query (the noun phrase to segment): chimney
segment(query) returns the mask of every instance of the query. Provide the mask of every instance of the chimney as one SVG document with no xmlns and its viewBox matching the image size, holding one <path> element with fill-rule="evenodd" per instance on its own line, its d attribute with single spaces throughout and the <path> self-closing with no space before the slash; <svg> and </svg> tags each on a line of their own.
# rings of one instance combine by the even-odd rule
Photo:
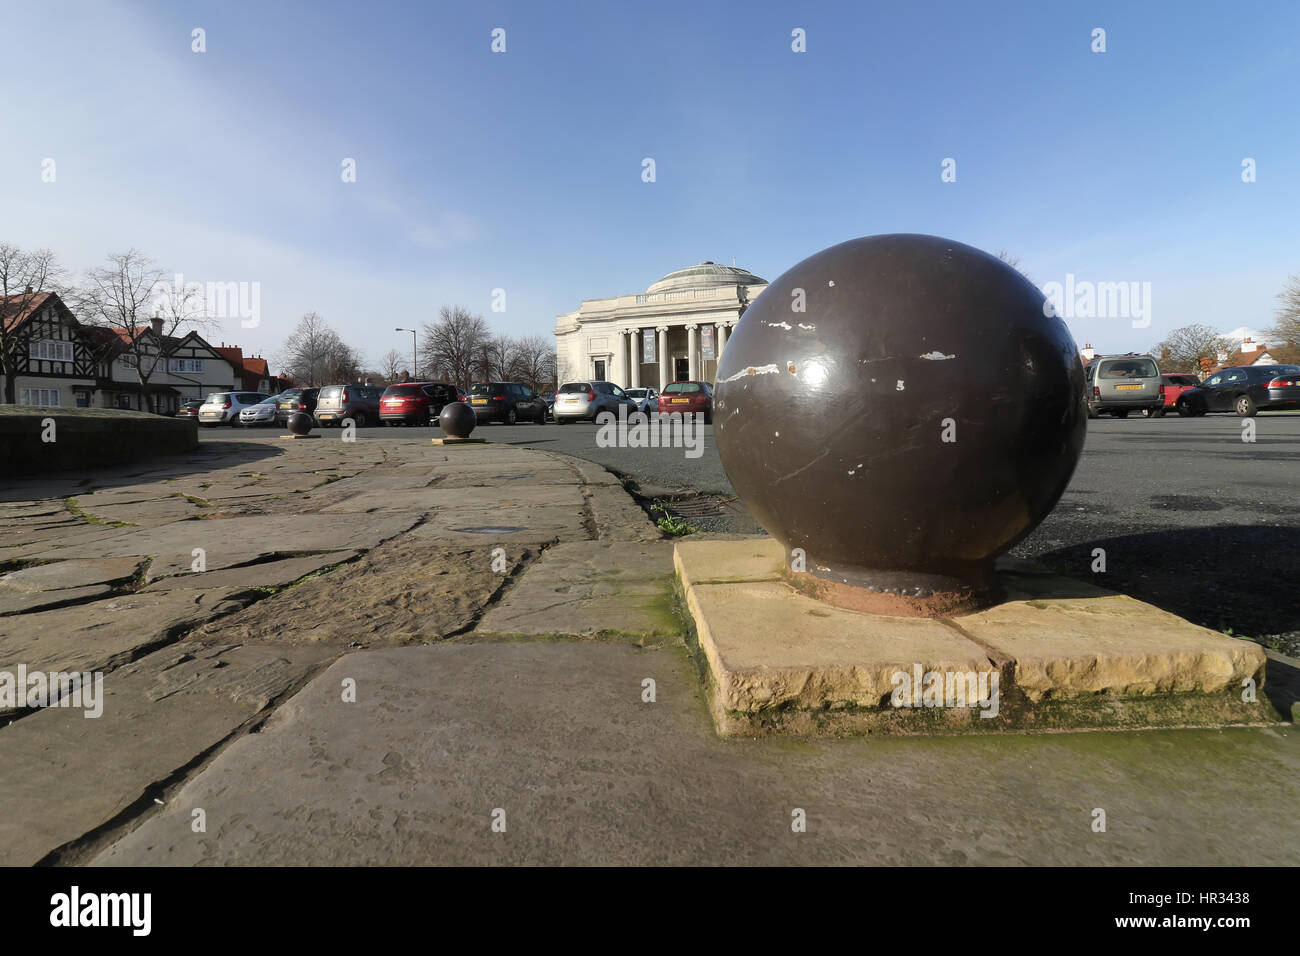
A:
<svg viewBox="0 0 1300 956">
<path fill-rule="evenodd" d="M 163 334 L 163 318 L 155 316 L 151 321 L 153 333 L 157 338 L 161 339 Z"/>
<path fill-rule="evenodd" d="M 1161 362 L 1167 362 L 1170 358 L 1170 349 L 1166 348 L 1161 351 Z"/>
<path fill-rule="evenodd" d="M 1081 353 L 1087 361 L 1091 361 L 1095 356 L 1095 352 L 1090 343 L 1086 343 Z"/>
</svg>

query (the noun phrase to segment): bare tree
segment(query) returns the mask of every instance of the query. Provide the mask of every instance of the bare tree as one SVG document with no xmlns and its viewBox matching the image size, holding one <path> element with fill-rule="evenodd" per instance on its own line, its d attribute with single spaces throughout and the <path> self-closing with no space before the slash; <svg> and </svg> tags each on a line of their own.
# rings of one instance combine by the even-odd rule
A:
<svg viewBox="0 0 1300 956">
<path fill-rule="evenodd" d="M 16 400 L 16 361 L 24 334 L 19 331 L 16 324 L 11 330 L 5 320 L 12 316 L 21 316 L 30 310 L 39 295 L 56 290 L 65 273 L 52 251 L 42 248 L 29 253 L 10 243 L 0 241 L 0 296 L 4 296 L 0 309 L 0 374 L 4 379 L 4 402 L 14 404 Z"/>
<path fill-rule="evenodd" d="M 361 359 L 356 350 L 346 344 L 319 314 L 313 311 L 305 314 L 288 338 L 277 357 L 277 361 L 294 379 L 298 386 L 316 386 L 352 382 L 360 371 Z"/>
<path fill-rule="evenodd" d="M 1230 351 L 1236 346 L 1234 340 L 1221 334 L 1215 328 L 1202 324 L 1194 324 L 1171 331 L 1165 339 L 1155 345 L 1153 352 L 1160 357 L 1161 371 L 1201 373 L 1201 358 L 1216 362 L 1219 351 Z"/>
<path fill-rule="evenodd" d="M 1280 344 L 1300 343 L 1300 273 L 1289 277 L 1283 289 L 1276 297 L 1280 304 L 1275 311 L 1275 325 L 1267 331 L 1268 335 Z"/>
<path fill-rule="evenodd" d="M 68 290 L 69 305 L 86 323 L 111 330 L 120 342 L 120 354 L 127 356 L 134 365 L 141 398 L 141 407 L 156 411 L 156 401 L 149 391 L 150 378 L 161 369 L 165 370 L 175 333 L 183 326 L 206 328 L 214 323 L 205 311 L 205 301 L 199 286 L 178 287 L 166 281 L 167 272 L 138 250 L 131 249 L 109 255 L 105 267 L 87 270 L 81 285 Z"/>
<path fill-rule="evenodd" d="M 387 383 L 397 382 L 401 377 L 404 369 L 404 357 L 397 349 L 390 349 L 382 358 L 380 364 L 380 373 Z"/>
<path fill-rule="evenodd" d="M 442 306 L 437 322 L 424 323 L 422 333 L 421 362 L 429 372 L 437 371 L 454 384 L 461 386 L 467 385 L 482 366 L 484 345 L 488 337 L 488 329 L 482 317 L 471 313 L 461 306 Z"/>
<path fill-rule="evenodd" d="M 511 374 L 514 379 L 527 384 L 536 391 L 541 392 L 554 383 L 556 372 L 556 353 L 550 337 L 538 335 L 520 337 L 514 343 L 514 366 Z"/>
</svg>

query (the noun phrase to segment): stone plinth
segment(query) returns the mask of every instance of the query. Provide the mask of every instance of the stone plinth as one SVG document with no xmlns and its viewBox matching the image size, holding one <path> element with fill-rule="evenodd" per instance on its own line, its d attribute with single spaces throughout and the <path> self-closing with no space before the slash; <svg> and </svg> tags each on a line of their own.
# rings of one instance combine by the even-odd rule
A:
<svg viewBox="0 0 1300 956">
<path fill-rule="evenodd" d="M 707 670 L 711 707 L 720 733 L 725 735 L 1046 731 L 1112 727 L 1125 729 L 1274 723 L 1280 719 L 1261 693 L 1266 655 L 1260 646 L 1200 627 L 1143 602 L 1012 559 L 1001 559 L 996 572 L 1006 600 L 978 613 L 938 619 L 881 615 L 842 609 L 813 599 L 791 585 L 780 543 L 766 536 L 735 540 L 690 539 L 677 542 L 674 561 L 679 584 Z M 1257 703 L 1242 701 L 1245 680 L 1254 680 Z"/>
</svg>

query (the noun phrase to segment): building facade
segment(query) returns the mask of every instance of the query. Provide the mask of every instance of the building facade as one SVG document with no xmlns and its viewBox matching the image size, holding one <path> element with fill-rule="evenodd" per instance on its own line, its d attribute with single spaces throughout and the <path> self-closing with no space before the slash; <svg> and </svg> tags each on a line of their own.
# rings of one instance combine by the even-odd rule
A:
<svg viewBox="0 0 1300 956">
<path fill-rule="evenodd" d="M 688 380 L 713 381 L 727 337 L 767 282 L 741 268 L 706 261 L 666 275 L 642 293 L 584 300 L 578 310 L 556 318 L 558 381 L 607 380 L 624 387 L 654 387 L 660 390 L 670 382 Z"/>
<path fill-rule="evenodd" d="M 96 386 L 96 357 L 93 344 L 81 336 L 81 326 L 57 294 L 52 292 L 29 292 L 0 301 L 0 319 L 4 324 L 4 347 L 9 352 L 8 361 L 13 373 L 13 399 L 16 403 L 62 407 L 91 407 Z M 0 373 L 0 401 L 4 400 L 11 383 Z"/>
</svg>

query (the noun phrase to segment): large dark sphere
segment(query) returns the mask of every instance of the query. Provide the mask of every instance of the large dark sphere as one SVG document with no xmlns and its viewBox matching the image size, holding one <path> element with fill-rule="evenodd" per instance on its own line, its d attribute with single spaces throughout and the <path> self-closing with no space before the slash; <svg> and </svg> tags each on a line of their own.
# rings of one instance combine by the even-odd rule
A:
<svg viewBox="0 0 1300 956">
<path fill-rule="evenodd" d="M 445 436 L 457 438 L 467 438 L 475 428 L 477 423 L 476 416 L 471 406 L 463 402 L 454 402 L 445 405 L 439 416 L 439 424 Z"/>
<path fill-rule="evenodd" d="M 762 291 L 728 340 L 718 369 L 714 405 L 717 447 L 729 479 L 756 519 L 788 549 L 804 548 L 808 572 L 853 586 L 928 584 L 935 575 L 987 587 L 994 558 L 1020 541 L 1051 511 L 1070 480 L 1084 442 L 1086 422 L 1083 370 L 1072 336 L 1060 318 L 1046 314 L 1043 294 L 1019 272 L 994 256 L 951 240 L 913 233 L 858 238 L 823 250 L 793 267 Z M 793 310 L 801 289 L 807 311 Z"/>
<path fill-rule="evenodd" d="M 287 427 L 291 434 L 296 435 L 308 435 L 314 425 L 314 420 L 312 416 L 305 412 L 299 411 L 292 414 L 287 421 Z"/>
</svg>

